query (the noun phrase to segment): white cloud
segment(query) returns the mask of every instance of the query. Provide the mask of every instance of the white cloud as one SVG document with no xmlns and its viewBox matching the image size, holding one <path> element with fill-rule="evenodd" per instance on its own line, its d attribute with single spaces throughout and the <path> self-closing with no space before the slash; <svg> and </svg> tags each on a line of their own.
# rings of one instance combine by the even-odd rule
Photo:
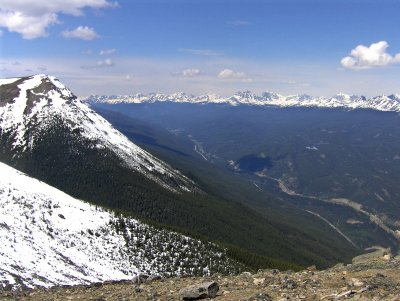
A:
<svg viewBox="0 0 400 301">
<path fill-rule="evenodd" d="M 80 67 L 83 69 L 91 69 L 102 68 L 106 68 L 113 67 L 115 65 L 113 61 L 110 59 L 108 58 L 104 60 L 97 61 L 96 64 L 92 65 L 86 65 Z"/>
<path fill-rule="evenodd" d="M 99 54 L 99 55 L 103 56 L 101 55 L 110 55 L 115 53 L 116 51 L 116 49 L 114 48 L 112 49 L 105 49 L 100 51 Z"/>
<path fill-rule="evenodd" d="M 200 75 L 201 71 L 199 69 L 195 68 L 189 68 L 191 69 L 186 69 L 182 71 L 182 75 L 185 77 L 192 77 Z"/>
<path fill-rule="evenodd" d="M 218 56 L 222 55 L 222 53 L 218 51 L 210 49 L 190 49 L 184 48 L 182 49 L 178 49 L 179 52 L 184 52 L 189 53 L 194 55 L 209 56 Z"/>
<path fill-rule="evenodd" d="M 342 57 L 341 64 L 342 66 L 349 69 L 367 69 L 375 67 L 380 67 L 387 66 L 391 64 L 400 63 L 400 53 L 393 56 L 386 52 L 389 45 L 386 41 L 380 41 L 372 44 L 368 47 L 363 45 L 359 45 L 351 51 L 350 56 Z"/>
<path fill-rule="evenodd" d="M 62 32 L 62 36 L 65 38 L 74 38 L 78 39 L 87 40 L 87 41 L 96 39 L 100 37 L 95 31 L 94 29 L 87 26 L 80 26 L 75 29 L 71 31 L 69 31 L 67 30 Z"/>
<path fill-rule="evenodd" d="M 229 69 L 225 69 L 221 71 L 220 71 L 218 75 L 218 78 L 223 79 L 239 79 L 243 82 L 249 83 L 253 81 L 253 79 L 246 76 L 247 75 L 243 72 L 233 71 L 235 70 Z"/>
<path fill-rule="evenodd" d="M 242 72 L 236 72 L 230 69 L 225 69 L 221 71 L 220 71 L 218 75 L 218 78 L 225 79 L 233 79 L 231 78 L 241 79 L 245 77 L 245 74 Z"/>
<path fill-rule="evenodd" d="M 15 32 L 21 34 L 24 39 L 33 39 L 47 36 L 47 28 L 52 25 L 59 24 L 59 14 L 66 14 L 76 16 L 83 16 L 83 8 L 94 8 L 96 9 L 116 6 L 116 4 L 108 1 L 110 0 L 53 0 L 49 1 L 27 0 L 1 0 L 0 15 L 0 27 L 6 28 L 11 32 Z"/>
<path fill-rule="evenodd" d="M 131 81 L 131 77 L 128 73 L 125 77 L 125 80 L 129 81 L 130 79 Z"/>
</svg>

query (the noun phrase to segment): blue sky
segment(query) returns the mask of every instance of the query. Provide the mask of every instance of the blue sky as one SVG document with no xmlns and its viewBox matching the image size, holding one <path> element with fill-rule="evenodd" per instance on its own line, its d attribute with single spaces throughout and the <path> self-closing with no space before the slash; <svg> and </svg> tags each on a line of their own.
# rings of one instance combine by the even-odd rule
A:
<svg viewBox="0 0 400 301">
<path fill-rule="evenodd" d="M 179 91 L 197 94 L 210 93 L 228 95 L 240 90 L 248 89 L 258 93 L 268 90 L 286 94 L 306 93 L 314 95 L 329 96 L 339 92 L 368 95 L 400 93 L 400 52 L 399 19 L 400 1 L 304 0 L 257 1 L 247 0 L 218 1 L 182 0 L 111 1 L 105 0 L 56 0 L 48 1 L 26 0 L 0 0 L 0 71 L 2 77 L 26 75 L 34 73 L 46 73 L 56 75 L 78 95 L 97 94 L 128 94 L 140 92 L 160 92 L 169 93 Z"/>
</svg>

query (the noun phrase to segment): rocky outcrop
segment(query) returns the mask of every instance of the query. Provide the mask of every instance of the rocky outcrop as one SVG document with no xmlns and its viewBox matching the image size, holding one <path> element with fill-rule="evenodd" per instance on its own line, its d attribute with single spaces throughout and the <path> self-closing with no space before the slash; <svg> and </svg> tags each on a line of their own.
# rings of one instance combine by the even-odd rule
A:
<svg viewBox="0 0 400 301">
<path fill-rule="evenodd" d="M 132 283 L 136 284 L 149 283 L 157 280 L 161 280 L 162 279 L 160 275 L 149 275 L 141 273 L 140 273 L 136 275 L 132 278 Z"/>
<path fill-rule="evenodd" d="M 219 290 L 219 286 L 218 286 L 217 282 L 213 281 L 211 282 L 205 282 L 197 284 L 192 285 L 184 288 L 179 291 L 179 293 L 183 300 L 195 300 L 207 298 L 215 298 Z"/>
</svg>

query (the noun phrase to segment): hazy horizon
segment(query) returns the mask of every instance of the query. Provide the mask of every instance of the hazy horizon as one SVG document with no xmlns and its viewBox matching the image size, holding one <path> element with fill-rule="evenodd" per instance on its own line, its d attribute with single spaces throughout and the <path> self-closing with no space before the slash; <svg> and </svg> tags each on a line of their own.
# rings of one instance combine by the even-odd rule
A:
<svg viewBox="0 0 400 301">
<path fill-rule="evenodd" d="M 309 0 L 291 1 L 138 1 L 82 0 L 70 2 L 60 1 L 49 3 L 26 0 L 3 0 L 0 10 L 0 77 L 20 76 L 41 73 L 55 75 L 63 81 L 78 95 L 100 94 L 171 93 L 180 91 L 196 95 L 214 93 L 224 96 L 231 95 L 238 91 L 249 90 L 258 94 L 264 91 L 273 91 L 284 95 L 303 94 L 328 97 L 340 93 L 371 96 L 400 93 L 400 41 L 397 37 L 397 29 L 400 25 L 396 13 L 400 7 L 400 3 L 395 1 L 313 1 Z"/>
</svg>

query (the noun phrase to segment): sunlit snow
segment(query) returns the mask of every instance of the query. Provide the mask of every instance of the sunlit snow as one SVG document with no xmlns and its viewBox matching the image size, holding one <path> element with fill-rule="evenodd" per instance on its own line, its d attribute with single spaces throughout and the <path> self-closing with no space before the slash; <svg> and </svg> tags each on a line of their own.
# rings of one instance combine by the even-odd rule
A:
<svg viewBox="0 0 400 301">
<path fill-rule="evenodd" d="M 29 286 L 59 284 L 74 284 L 115 279 L 129 278 L 138 270 L 130 265 L 127 252 L 123 251 L 125 247 L 125 240 L 109 226 L 109 221 L 115 218 L 112 214 L 71 197 L 64 193 L 44 183 L 29 177 L 0 162 L 0 240 L 2 245 L 0 249 L 0 284 L 9 279 L 11 285 L 17 280 L 10 275 L 17 275 Z M 95 233 L 101 233 L 100 238 L 90 234 L 88 229 Z M 129 270 L 128 275 L 120 271 L 125 269 Z"/>
<path fill-rule="evenodd" d="M 14 289 L 23 286 L 31 287 L 42 286 L 47 287 L 55 285 L 72 285 L 111 280 L 131 279 L 135 273 L 160 274 L 166 276 L 192 274 L 196 268 L 204 276 L 213 270 L 222 268 L 225 272 L 236 272 L 235 263 L 226 257 L 225 251 L 210 243 L 205 243 L 174 232 L 155 228 L 128 217 L 117 216 L 113 213 L 71 197 L 59 190 L 24 174 L 0 162 L 0 288 L 10 284 Z"/>
<path fill-rule="evenodd" d="M 308 95 L 293 95 L 285 96 L 271 92 L 263 92 L 260 96 L 248 91 L 243 92 L 239 92 L 229 97 L 224 97 L 213 94 L 196 96 L 184 93 L 164 94 L 159 94 L 153 93 L 146 95 L 143 94 L 107 96 L 103 95 L 92 95 L 87 97 L 83 97 L 82 101 L 93 103 L 106 103 L 110 104 L 125 103 L 143 103 L 166 102 L 184 103 L 205 104 L 226 104 L 234 106 L 245 105 L 283 107 L 309 107 L 332 108 L 357 109 L 372 109 L 380 111 L 391 111 L 400 112 L 400 95 L 380 96 L 369 98 L 355 95 L 339 94 L 332 97 L 315 97 Z"/>
<path fill-rule="evenodd" d="M 34 138 L 27 139 L 27 130 L 34 128 L 44 131 L 52 126 L 52 117 L 59 116 L 72 130 L 77 129 L 82 137 L 96 142 L 99 148 L 108 148 L 117 154 L 127 166 L 140 172 L 168 189 L 176 190 L 176 187 L 170 187 L 159 175 L 179 179 L 180 185 L 179 189 L 183 191 L 189 191 L 193 183 L 179 172 L 134 144 L 122 134 L 113 128 L 111 124 L 75 97 L 70 90 L 54 77 L 42 74 L 26 78 L 22 83 L 18 84 L 19 94 L 13 101 L 7 102 L 5 106 L 0 107 L 0 128 L 3 133 L 13 133 L 15 137 L 13 143 L 13 147 L 27 149 L 34 145 Z M 33 90 L 46 81 L 55 87 L 53 89 L 41 94 Z M 27 110 L 29 98 L 28 92 L 34 94 L 38 99 L 34 105 Z M 16 80 L 5 79 L 0 81 L 0 86 L 10 84 Z"/>
</svg>

